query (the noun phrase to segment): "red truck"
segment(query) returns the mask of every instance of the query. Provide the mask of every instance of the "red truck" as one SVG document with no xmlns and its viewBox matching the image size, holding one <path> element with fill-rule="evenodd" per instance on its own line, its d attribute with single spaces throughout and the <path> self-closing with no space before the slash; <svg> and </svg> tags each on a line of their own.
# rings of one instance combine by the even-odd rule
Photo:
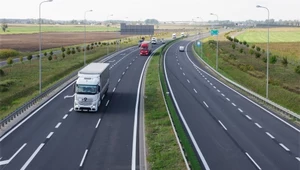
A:
<svg viewBox="0 0 300 170">
<path fill-rule="evenodd" d="M 140 46 L 140 56 L 145 55 L 147 56 L 151 54 L 152 49 L 152 45 L 151 42 L 147 41 L 144 41 Z"/>
</svg>

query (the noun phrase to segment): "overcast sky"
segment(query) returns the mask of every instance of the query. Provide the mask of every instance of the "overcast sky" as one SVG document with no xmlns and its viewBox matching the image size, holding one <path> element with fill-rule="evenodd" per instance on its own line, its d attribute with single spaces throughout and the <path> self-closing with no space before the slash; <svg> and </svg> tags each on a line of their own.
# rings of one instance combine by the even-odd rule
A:
<svg viewBox="0 0 300 170">
<path fill-rule="evenodd" d="M 255 8 L 258 4 L 269 8 L 270 12 L 270 18 L 277 20 L 281 19 L 286 20 L 300 20 L 300 0 L 53 0 L 53 2 L 42 3 L 42 18 L 57 20 L 80 20 L 84 18 L 84 11 L 92 9 L 93 11 L 86 14 L 86 19 L 101 21 L 106 20 L 107 18 L 115 20 L 128 20 L 132 21 L 143 20 L 153 18 L 162 21 L 188 21 L 197 20 L 196 17 L 201 17 L 204 21 L 215 20 L 215 16 L 210 15 L 210 13 L 214 13 L 218 15 L 220 20 L 244 21 L 249 19 L 258 20 L 265 20 L 267 17 L 267 10 Z M 0 18 L 8 18 L 23 19 L 32 18 L 37 19 L 39 16 L 39 4 L 43 0 L 0 0 Z M 114 16 L 109 16 L 111 14 Z"/>
</svg>

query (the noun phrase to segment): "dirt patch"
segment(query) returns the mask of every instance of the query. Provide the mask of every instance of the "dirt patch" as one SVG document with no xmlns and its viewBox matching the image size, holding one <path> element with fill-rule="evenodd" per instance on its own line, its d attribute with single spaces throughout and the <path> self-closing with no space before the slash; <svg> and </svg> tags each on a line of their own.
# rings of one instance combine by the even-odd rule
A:
<svg viewBox="0 0 300 170">
<path fill-rule="evenodd" d="M 4 35 L 0 35 L 0 49 L 14 49 L 19 51 L 26 52 L 38 51 L 39 49 L 39 34 L 35 33 L 33 34 L 20 34 Z M 82 44 L 84 41 L 84 32 L 60 32 L 58 33 L 43 33 L 42 36 L 42 49 L 57 48 L 55 47 L 68 46 L 78 44 Z M 89 43 L 96 42 L 113 39 L 120 38 L 128 37 L 129 36 L 120 35 L 120 33 L 116 32 L 87 32 L 86 35 L 86 42 Z"/>
</svg>

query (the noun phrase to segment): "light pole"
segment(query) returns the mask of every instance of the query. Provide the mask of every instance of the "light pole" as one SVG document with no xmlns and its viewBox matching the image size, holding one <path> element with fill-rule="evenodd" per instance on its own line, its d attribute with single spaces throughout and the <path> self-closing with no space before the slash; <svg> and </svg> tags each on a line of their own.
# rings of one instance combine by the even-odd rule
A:
<svg viewBox="0 0 300 170">
<path fill-rule="evenodd" d="M 88 12 L 92 12 L 92 10 L 88 10 L 84 12 L 84 65 L 86 65 L 86 13 Z"/>
<path fill-rule="evenodd" d="M 201 30 L 201 26 L 199 29 L 200 38 L 199 38 L 201 49 L 201 58 L 203 54 L 203 45 L 201 41 L 202 37 Z M 200 18 L 203 24 L 203 19 L 200 17 L 198 17 L 196 18 Z"/>
<path fill-rule="evenodd" d="M 111 14 L 107 16 L 107 20 L 108 22 L 108 18 L 111 16 L 113 16 L 113 14 Z M 109 52 L 108 44 L 107 45 L 107 56 Z M 107 27 L 107 33 L 108 31 L 109 21 Z"/>
<path fill-rule="evenodd" d="M 216 39 L 217 39 L 217 43 L 216 56 L 216 71 L 218 71 L 218 33 Z M 218 15 L 213 13 L 210 13 L 210 15 L 215 15 L 217 18 L 217 23 L 218 21 Z"/>
<path fill-rule="evenodd" d="M 263 8 L 267 10 L 268 14 L 267 27 L 268 27 L 267 42 L 267 69 L 266 73 L 267 71 L 266 86 L 266 97 L 268 100 L 268 89 L 269 73 L 269 10 L 268 8 L 263 6 L 258 5 L 255 7 L 259 8 Z"/>
<path fill-rule="evenodd" d="M 41 95 L 42 89 L 42 74 L 41 70 L 42 66 L 42 59 L 41 61 L 42 55 L 42 51 L 41 53 L 42 46 L 41 41 L 42 37 L 41 28 L 41 5 L 46 2 L 51 2 L 54 0 L 45 0 L 47 1 L 42 1 L 39 5 L 39 92 Z"/>
</svg>

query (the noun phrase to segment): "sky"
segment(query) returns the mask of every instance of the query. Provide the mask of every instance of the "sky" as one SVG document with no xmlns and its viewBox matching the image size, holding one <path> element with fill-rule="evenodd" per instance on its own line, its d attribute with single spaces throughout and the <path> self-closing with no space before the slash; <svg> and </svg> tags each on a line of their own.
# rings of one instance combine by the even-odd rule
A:
<svg viewBox="0 0 300 170">
<path fill-rule="evenodd" d="M 267 9 L 256 8 L 256 5 L 266 6 L 270 12 L 270 18 L 277 20 L 281 19 L 286 20 L 300 20 L 300 0 L 201 0 L 118 0 L 54 0 L 50 2 L 43 3 L 41 7 L 41 14 L 42 18 L 57 20 L 80 20 L 84 19 L 85 10 L 94 10 L 91 12 L 86 12 L 86 20 L 92 20 L 101 21 L 109 19 L 114 20 L 142 21 L 146 19 L 156 19 L 160 21 L 201 21 L 200 16 L 204 21 L 215 20 L 218 18 L 217 17 L 209 14 L 212 13 L 217 14 L 219 20 L 243 21 L 251 19 L 252 20 L 267 20 Z M 44 0 L 0 0 L 0 18 L 15 19 L 26 19 L 30 18 L 37 19 L 39 18 L 39 4 Z"/>
</svg>

